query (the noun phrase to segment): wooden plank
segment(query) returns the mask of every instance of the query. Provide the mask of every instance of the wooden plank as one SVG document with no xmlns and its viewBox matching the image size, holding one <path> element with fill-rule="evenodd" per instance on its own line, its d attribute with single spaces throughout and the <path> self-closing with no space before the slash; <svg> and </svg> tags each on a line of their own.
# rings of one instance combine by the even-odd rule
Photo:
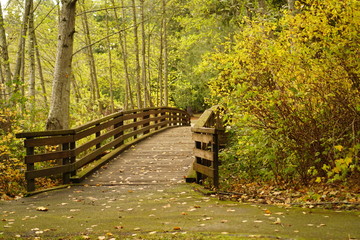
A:
<svg viewBox="0 0 360 240">
<path fill-rule="evenodd" d="M 122 121 L 123 121 L 123 117 L 118 117 L 120 118 L 114 119 L 112 120 L 101 124 L 97 126 L 92 126 L 94 127 L 81 131 L 77 132 L 74 139 L 79 140 L 83 138 L 93 134 L 102 130 L 110 127 Z"/>
<path fill-rule="evenodd" d="M 73 171 L 73 165 L 71 164 L 67 165 L 57 166 L 54 167 L 36 170 L 30 171 L 26 171 L 25 174 L 25 178 L 28 179 L 33 179 L 38 177 L 42 177 L 60 174 L 62 173 L 69 172 Z"/>
<path fill-rule="evenodd" d="M 213 135 L 207 134 L 203 134 L 193 133 L 192 136 L 192 140 L 199 142 L 206 143 L 206 144 L 214 142 L 213 141 Z"/>
<path fill-rule="evenodd" d="M 75 157 L 75 151 L 73 150 L 70 150 L 66 151 L 61 151 L 46 153 L 42 154 L 30 155 L 25 156 L 25 162 L 26 164 L 52 160 L 60 159 L 70 157 Z"/>
<path fill-rule="evenodd" d="M 198 157 L 211 161 L 215 161 L 214 160 L 213 152 L 208 151 L 195 148 L 194 149 L 193 151 L 195 156 Z"/>
<path fill-rule="evenodd" d="M 193 163 L 193 167 L 194 171 L 201 173 L 209 177 L 213 178 L 214 176 L 214 169 L 211 168 L 197 163 Z"/>
<path fill-rule="evenodd" d="M 65 143 L 73 142 L 74 140 L 74 135 L 69 135 L 67 136 L 55 136 L 46 138 L 30 139 L 25 139 L 24 142 L 24 146 L 27 147 L 35 147 L 49 145 L 57 145 Z"/>
<path fill-rule="evenodd" d="M 110 119 L 117 118 L 117 119 L 124 113 L 122 112 L 118 112 L 104 117 L 100 119 L 95 120 L 80 126 L 74 129 L 75 132 L 77 133 L 89 128 L 96 125 L 97 124 L 104 122 L 105 122 Z"/>
<path fill-rule="evenodd" d="M 192 127 L 191 130 L 192 132 L 201 133 L 205 133 L 214 134 L 216 133 L 216 129 L 214 128 L 198 127 Z"/>
<path fill-rule="evenodd" d="M 51 136 L 68 135 L 75 134 L 75 130 L 71 129 L 67 130 L 55 130 L 49 131 L 31 132 L 25 132 L 16 134 L 16 137 L 19 138 L 25 138 L 40 137 Z"/>
</svg>

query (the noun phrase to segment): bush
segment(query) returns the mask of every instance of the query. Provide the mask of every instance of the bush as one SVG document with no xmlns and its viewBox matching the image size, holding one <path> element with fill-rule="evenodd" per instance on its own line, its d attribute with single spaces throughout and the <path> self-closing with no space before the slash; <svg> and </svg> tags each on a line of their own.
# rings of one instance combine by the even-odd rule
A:
<svg viewBox="0 0 360 240">
<path fill-rule="evenodd" d="M 24 177 L 25 167 L 24 163 L 21 160 L 25 154 L 23 150 L 22 141 L 15 138 L 15 133 L 20 131 L 18 116 L 17 112 L 11 110 L 8 108 L 4 108 L 0 110 L 0 190 L 0 195 L 5 194 L 12 197 L 24 193 L 25 189 L 25 181 Z"/>
<path fill-rule="evenodd" d="M 209 66 L 218 71 L 218 76 L 211 81 L 210 86 L 214 102 L 223 105 L 228 111 L 224 117 L 234 130 L 233 144 L 230 151 L 235 156 L 228 164 L 235 161 L 245 177 L 271 178 L 287 182 L 299 180 L 304 184 L 314 181 L 345 181 L 350 177 L 359 176 L 360 120 L 360 62 L 359 58 L 360 32 L 360 3 L 354 0 L 338 1 L 332 0 L 324 2 L 316 0 L 308 0 L 298 5 L 296 14 L 284 12 L 283 17 L 278 20 L 244 20 L 243 26 L 234 43 L 227 44 L 226 51 L 215 54 L 209 60 Z M 263 174 L 268 170 L 272 174 Z"/>
</svg>

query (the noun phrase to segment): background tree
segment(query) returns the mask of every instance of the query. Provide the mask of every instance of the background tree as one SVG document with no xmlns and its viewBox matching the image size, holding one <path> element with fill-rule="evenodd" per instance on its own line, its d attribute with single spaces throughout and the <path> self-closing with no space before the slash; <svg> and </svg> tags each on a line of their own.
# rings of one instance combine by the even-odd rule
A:
<svg viewBox="0 0 360 240">
<path fill-rule="evenodd" d="M 70 80 L 72 73 L 72 64 L 73 45 L 75 30 L 75 22 L 76 4 L 77 0 L 63 0 L 61 10 L 59 26 L 59 32 L 57 52 L 54 74 L 51 103 L 50 106 L 50 110 L 46 126 L 47 130 L 62 129 L 67 129 L 69 126 L 69 117 L 70 95 Z"/>
</svg>

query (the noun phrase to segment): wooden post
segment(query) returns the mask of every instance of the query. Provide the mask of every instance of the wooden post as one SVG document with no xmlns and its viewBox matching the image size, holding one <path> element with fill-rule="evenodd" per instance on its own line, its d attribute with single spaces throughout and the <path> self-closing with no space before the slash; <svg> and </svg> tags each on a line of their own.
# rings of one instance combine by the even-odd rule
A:
<svg viewBox="0 0 360 240">
<path fill-rule="evenodd" d="M 31 178 L 30 180 L 25 173 L 25 177 L 27 182 L 27 192 L 30 192 L 35 191 L 35 179 Z M 29 156 L 34 155 L 34 147 L 26 147 L 26 155 Z M 34 163 L 29 163 L 25 162 L 27 167 L 27 172 L 35 170 L 34 165 Z M 33 137 L 28 137 L 30 138 L 25 138 L 28 139 L 33 139 Z"/>
<path fill-rule="evenodd" d="M 133 129 L 133 131 L 136 131 L 137 130 L 137 126 L 136 125 Z M 134 123 L 137 122 L 137 118 L 134 118 L 133 121 Z M 137 135 L 133 135 L 135 136 L 132 138 L 137 139 Z"/>
<path fill-rule="evenodd" d="M 215 188 L 218 188 L 219 184 L 219 169 L 218 171 L 219 163 L 218 155 L 219 147 L 219 143 L 218 134 L 216 130 L 215 129 L 215 133 L 213 135 L 212 151 L 213 153 L 213 167 L 214 171 L 213 184 Z"/>
<path fill-rule="evenodd" d="M 119 122 L 114 125 L 114 129 L 116 129 L 123 126 L 124 125 L 124 121 L 121 121 Z M 120 133 L 114 135 L 114 141 L 117 137 L 118 138 L 124 134 L 124 132 L 123 131 L 119 132 Z M 119 142 L 119 144 L 115 145 L 114 148 L 115 149 L 119 147 L 124 144 L 124 141 L 120 141 L 122 142 Z M 115 118 L 123 117 L 123 114 L 120 115 Z"/>
<path fill-rule="evenodd" d="M 76 143 L 77 142 L 73 141 L 71 142 L 70 143 L 70 148 L 69 150 L 71 151 L 75 149 L 76 147 Z M 76 156 L 73 156 L 69 158 L 70 162 L 69 161 L 70 164 L 75 163 L 76 160 Z M 76 174 L 76 170 L 75 170 L 71 172 L 70 175 L 71 176 L 75 176 Z"/>
<path fill-rule="evenodd" d="M 203 176 L 200 172 L 196 172 L 196 182 L 197 184 L 201 184 L 203 180 Z M 197 149 L 201 149 L 202 147 L 202 143 L 197 141 L 195 141 L 195 148 Z M 196 157 L 196 163 L 201 164 L 202 166 L 203 162 L 202 158 L 196 156 L 195 159 Z"/>
<path fill-rule="evenodd" d="M 63 184 L 69 184 L 70 182 L 70 178 L 71 174 L 70 172 L 67 172 L 63 173 Z M 70 143 L 63 143 L 62 146 L 62 151 L 68 151 L 70 148 Z M 63 157 L 62 164 L 65 165 L 70 164 L 70 158 L 68 157 L 64 158 Z"/>
<path fill-rule="evenodd" d="M 148 115 L 146 115 L 142 118 L 145 119 L 149 119 L 150 118 L 150 114 Z M 143 124 L 143 127 L 146 127 L 150 125 L 150 122 Z M 143 135 L 144 133 L 144 135 L 149 133 L 151 131 L 149 130 L 145 131 L 144 131 Z M 143 111 L 146 112 L 148 112 L 148 110 Z"/>
<path fill-rule="evenodd" d="M 101 131 L 99 131 L 95 133 L 95 137 L 97 138 L 101 136 Z M 96 149 L 99 149 L 101 147 L 101 143 L 97 143 L 99 144 L 96 144 Z M 98 123 L 94 126 L 96 127 L 100 125 L 100 123 Z"/>
</svg>

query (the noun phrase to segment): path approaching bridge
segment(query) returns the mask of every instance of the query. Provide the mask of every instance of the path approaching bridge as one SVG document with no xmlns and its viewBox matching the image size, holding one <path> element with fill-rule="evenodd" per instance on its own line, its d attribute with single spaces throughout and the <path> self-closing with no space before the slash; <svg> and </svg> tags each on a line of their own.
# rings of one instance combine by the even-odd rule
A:
<svg viewBox="0 0 360 240">
<path fill-rule="evenodd" d="M 220 239 L 218 235 L 223 235 L 222 239 L 251 239 L 255 237 L 263 239 L 360 239 L 359 212 L 338 212 L 316 209 L 287 208 L 272 206 L 220 201 L 215 197 L 205 196 L 194 190 L 193 186 L 185 184 L 183 177 L 187 172 L 193 160 L 192 153 L 193 145 L 190 127 L 179 127 L 168 129 L 137 144 L 121 154 L 79 185 L 60 190 L 42 193 L 31 197 L 0 203 L 0 239 L 103 239 Z"/>
</svg>

